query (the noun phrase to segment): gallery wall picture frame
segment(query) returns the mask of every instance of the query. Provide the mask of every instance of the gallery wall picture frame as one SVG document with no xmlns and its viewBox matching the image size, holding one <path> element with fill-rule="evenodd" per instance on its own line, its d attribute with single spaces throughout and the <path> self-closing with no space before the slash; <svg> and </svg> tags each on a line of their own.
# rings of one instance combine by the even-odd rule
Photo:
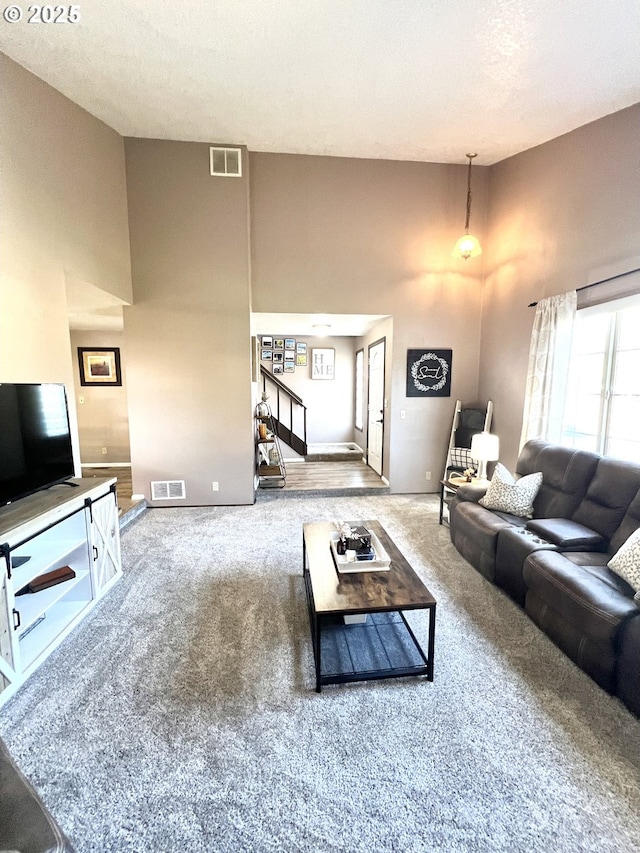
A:
<svg viewBox="0 0 640 853">
<path fill-rule="evenodd" d="M 286 362 L 290 362 L 295 363 L 295 359 L 296 355 L 295 352 L 288 350 L 287 349 L 284 353 L 284 361 Z"/>
<path fill-rule="evenodd" d="M 284 371 L 284 367 L 283 363 L 278 363 L 280 364 L 273 364 L 273 374 L 282 374 Z"/>
<path fill-rule="evenodd" d="M 443 349 L 423 348 L 425 349 L 407 349 L 407 364 L 406 397 L 451 397 L 452 349 Z"/>
<path fill-rule="evenodd" d="M 264 361 L 272 361 L 272 356 L 273 354 L 271 349 L 262 349 L 261 355 L 261 359 Z"/>
<path fill-rule="evenodd" d="M 274 350 L 272 359 L 274 363 L 282 363 L 284 360 L 284 353 L 282 352 L 275 351 Z"/>
<path fill-rule="evenodd" d="M 307 367 L 307 353 L 297 353 L 296 358 L 296 365 L 300 367 Z"/>
<path fill-rule="evenodd" d="M 295 371 L 295 363 L 291 362 L 285 362 L 284 365 L 284 373 L 294 373 Z"/>
<path fill-rule="evenodd" d="M 78 347 L 80 385 L 85 386 L 122 386 L 120 354 L 120 349 L 102 347 L 94 348 Z"/>
<path fill-rule="evenodd" d="M 306 354 L 307 352 L 307 344 L 306 342 L 298 341 L 296 345 L 296 352 L 299 354 Z"/>
<path fill-rule="evenodd" d="M 335 348 L 311 348 L 311 379 L 316 380 L 333 380 L 335 377 Z"/>
<path fill-rule="evenodd" d="M 261 338 L 261 345 L 263 349 L 266 348 L 272 348 L 273 346 L 273 340 L 272 336 L 264 336 L 264 334 Z"/>
<path fill-rule="evenodd" d="M 275 350 L 283 350 L 284 348 L 284 339 L 277 338 L 273 338 L 273 346 Z"/>
<path fill-rule="evenodd" d="M 296 340 L 292 338 L 285 338 L 284 344 L 284 348 L 287 350 L 294 350 L 295 352 L 296 346 Z"/>
</svg>

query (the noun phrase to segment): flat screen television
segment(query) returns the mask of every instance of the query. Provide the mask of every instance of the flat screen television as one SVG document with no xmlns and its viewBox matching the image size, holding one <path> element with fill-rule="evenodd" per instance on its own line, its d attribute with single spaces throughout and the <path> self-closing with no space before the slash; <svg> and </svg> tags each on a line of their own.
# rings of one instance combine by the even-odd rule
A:
<svg viewBox="0 0 640 853">
<path fill-rule="evenodd" d="M 32 493 L 64 481 L 75 475 L 65 386 L 61 384 L 25 384 L 0 383 L 0 506 Z"/>
</svg>

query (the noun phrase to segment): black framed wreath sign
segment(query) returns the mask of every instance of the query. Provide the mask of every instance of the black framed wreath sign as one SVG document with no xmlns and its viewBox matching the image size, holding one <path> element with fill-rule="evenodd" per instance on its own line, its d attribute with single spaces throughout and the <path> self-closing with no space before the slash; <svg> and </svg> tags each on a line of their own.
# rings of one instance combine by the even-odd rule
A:
<svg viewBox="0 0 640 853">
<path fill-rule="evenodd" d="M 439 397 L 450 397 L 451 391 L 452 349 L 429 349 L 407 349 L 407 374 L 406 397 L 422 397 L 426 396 Z"/>
</svg>

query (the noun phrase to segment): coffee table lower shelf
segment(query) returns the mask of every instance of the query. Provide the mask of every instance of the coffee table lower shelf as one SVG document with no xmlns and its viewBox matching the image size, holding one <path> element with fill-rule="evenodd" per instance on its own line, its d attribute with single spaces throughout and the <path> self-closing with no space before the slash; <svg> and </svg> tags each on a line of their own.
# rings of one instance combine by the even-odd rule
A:
<svg viewBox="0 0 640 853">
<path fill-rule="evenodd" d="M 316 616 L 311 619 L 312 637 L 316 674 L 316 689 L 319 693 L 322 685 L 413 676 L 426 676 L 428 680 L 433 680 L 433 654 L 427 656 L 423 651 L 402 611 L 368 613 L 366 623 L 345 625 L 343 616 Z M 430 623 L 435 614 L 430 614 Z"/>
</svg>

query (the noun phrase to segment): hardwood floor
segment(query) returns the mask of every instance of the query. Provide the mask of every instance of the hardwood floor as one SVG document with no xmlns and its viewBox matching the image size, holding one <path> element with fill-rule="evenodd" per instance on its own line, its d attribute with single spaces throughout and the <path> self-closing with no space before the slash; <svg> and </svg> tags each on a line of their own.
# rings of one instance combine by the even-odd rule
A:
<svg viewBox="0 0 640 853">
<path fill-rule="evenodd" d="M 371 468 L 361 461 L 332 461 L 294 462 L 286 464 L 286 485 L 279 491 L 289 491 L 359 489 L 376 489 L 385 490 L 389 487 Z"/>
<path fill-rule="evenodd" d="M 284 487 L 280 489 L 258 490 L 275 493 L 309 491 L 336 492 L 357 490 L 378 491 L 384 492 L 388 490 L 387 484 L 366 464 L 360 461 L 335 461 L 291 462 L 286 465 L 286 482 Z M 82 468 L 82 477 L 117 477 L 116 491 L 121 515 L 136 505 L 131 499 L 132 493 L 131 468 L 102 466 L 98 467 Z"/>
</svg>

